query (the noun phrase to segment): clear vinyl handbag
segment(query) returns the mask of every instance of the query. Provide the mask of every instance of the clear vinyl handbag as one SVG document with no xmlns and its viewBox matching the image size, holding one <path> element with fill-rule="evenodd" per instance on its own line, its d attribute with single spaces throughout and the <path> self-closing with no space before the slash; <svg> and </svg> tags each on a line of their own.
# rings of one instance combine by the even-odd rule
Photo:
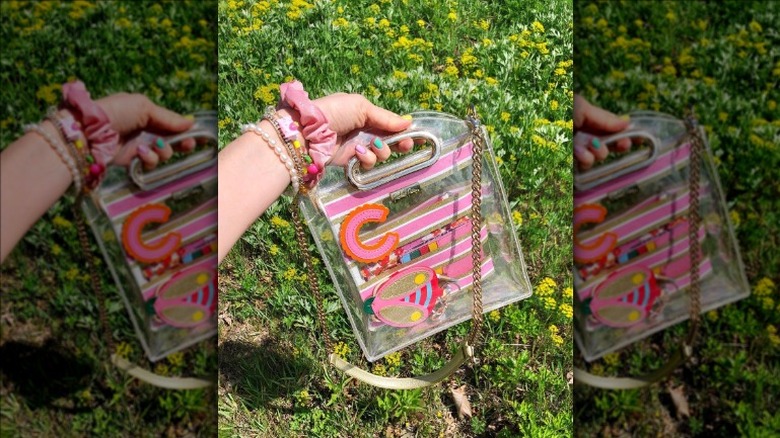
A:
<svg viewBox="0 0 780 438">
<path fill-rule="evenodd" d="M 168 137 L 162 137 L 165 143 L 174 145 L 186 139 L 193 139 L 200 145 L 196 151 L 149 171 L 144 171 L 139 159 L 135 159 L 128 168 L 112 166 L 99 186 L 83 198 L 82 207 L 83 214 L 99 245 L 104 261 L 117 286 L 137 336 L 149 360 L 156 361 L 216 334 L 217 280 L 217 176 L 216 159 L 217 127 L 216 112 L 196 112 L 194 124 L 188 131 Z M 155 385 L 179 389 L 203 386 L 203 380 L 184 378 L 161 378 L 134 366 L 114 354 L 112 361 L 132 375 Z M 158 136 L 143 132 L 131 141 L 144 143 L 152 147 Z M 104 301 L 98 278 L 94 288 Z M 101 317 L 106 328 L 104 308 Z"/>
<path fill-rule="evenodd" d="M 591 361 L 689 318 L 691 323 L 688 339 L 667 366 L 641 379 L 598 379 L 579 370 L 579 379 L 596 386 L 613 387 L 617 380 L 631 387 L 641 386 L 662 377 L 690 355 L 701 313 L 747 297 L 750 291 L 726 205 L 704 131 L 692 117 L 684 121 L 662 113 L 642 111 L 631 113 L 631 125 L 625 131 L 600 139 L 606 145 L 628 137 L 635 143 L 634 151 L 575 175 L 574 214 L 575 340 L 586 361 Z"/>
<path fill-rule="evenodd" d="M 351 159 L 346 169 L 328 167 L 322 180 L 312 191 L 298 197 L 299 207 L 323 259 L 360 346 L 367 359 L 373 361 L 473 317 L 472 332 L 461 348 L 441 370 L 422 377 L 393 379 L 372 375 L 348 363 L 333 353 L 321 313 L 320 317 L 331 364 L 352 376 L 379 387 L 403 389 L 425 386 L 447 377 L 472 355 L 483 313 L 529 297 L 532 291 L 486 131 L 475 115 L 465 120 L 439 112 L 417 112 L 412 114 L 412 123 L 408 130 L 382 139 L 388 145 L 410 138 L 425 145 L 369 171 L 362 171 L 356 158 Z M 344 143 L 353 141 L 368 144 L 375 135 L 362 133 Z M 313 284 L 314 294 L 319 296 L 319 287 Z M 300 223 L 294 210 L 296 226 Z M 299 239 L 303 248 L 306 239 Z"/>
</svg>

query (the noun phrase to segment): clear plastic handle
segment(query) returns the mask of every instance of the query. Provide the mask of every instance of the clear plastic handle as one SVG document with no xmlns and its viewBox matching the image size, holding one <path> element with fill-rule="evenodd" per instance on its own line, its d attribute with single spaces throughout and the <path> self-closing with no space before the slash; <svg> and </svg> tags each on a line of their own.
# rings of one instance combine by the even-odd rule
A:
<svg viewBox="0 0 780 438">
<path fill-rule="evenodd" d="M 138 187 L 145 191 L 153 190 L 184 176 L 195 173 L 216 165 L 217 150 L 216 145 L 218 141 L 216 112 L 212 111 L 203 111 L 195 114 L 195 123 L 188 131 L 167 137 L 163 137 L 163 141 L 167 144 L 174 144 L 189 138 L 198 139 L 204 139 L 215 145 L 205 150 L 192 154 L 185 159 L 169 165 L 161 166 L 149 172 L 144 172 L 141 160 L 137 157 L 133 159 L 129 167 L 129 176 Z M 157 136 L 144 132 L 139 135 L 137 141 L 151 143 Z"/>
<path fill-rule="evenodd" d="M 625 131 L 606 137 L 600 139 L 601 143 L 606 146 L 609 144 L 625 138 L 643 138 L 649 141 L 650 150 L 648 155 L 647 151 L 636 151 L 607 164 L 597 166 L 587 171 L 577 172 L 574 178 L 574 186 L 577 191 L 585 191 L 635 171 L 651 165 L 659 155 L 661 145 L 659 140 L 656 136 L 649 132 L 644 130 L 629 130 Z"/>
<path fill-rule="evenodd" d="M 354 156 L 349 162 L 346 168 L 346 175 L 351 184 L 360 190 L 370 190 L 414 172 L 431 166 L 437 161 L 441 153 L 442 141 L 435 135 L 425 131 L 407 131 L 381 139 L 388 147 L 408 138 L 415 139 L 423 139 L 431 144 L 431 149 L 413 152 L 394 162 L 376 167 L 366 172 L 360 171 L 360 161 Z"/>
</svg>

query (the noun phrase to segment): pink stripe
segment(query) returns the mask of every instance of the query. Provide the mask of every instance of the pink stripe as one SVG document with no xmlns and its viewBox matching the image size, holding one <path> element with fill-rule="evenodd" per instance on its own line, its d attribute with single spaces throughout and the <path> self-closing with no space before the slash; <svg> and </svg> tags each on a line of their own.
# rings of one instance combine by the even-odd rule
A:
<svg viewBox="0 0 780 438">
<path fill-rule="evenodd" d="M 653 164 L 643 169 L 628 174 L 604 184 L 582 192 L 575 193 L 575 206 L 597 202 L 608 195 L 622 188 L 628 187 L 644 180 L 648 180 L 656 176 L 669 171 L 674 168 L 688 161 L 690 152 L 690 144 L 686 144 L 667 152 L 658 157 Z"/>
<path fill-rule="evenodd" d="M 631 266 L 636 265 L 644 266 L 652 270 L 668 262 L 675 259 L 688 251 L 689 247 L 689 240 L 687 237 L 673 244 L 670 249 L 661 249 L 643 257 L 636 258 L 623 265 L 617 265 L 621 270 Z M 586 282 L 577 288 L 577 293 L 581 300 L 588 298 L 591 294 L 596 286 L 602 282 L 614 270 L 611 268 L 608 272 L 604 272 L 600 275 Z M 703 240 L 707 232 L 702 227 L 699 231 L 699 240 Z"/>
<path fill-rule="evenodd" d="M 164 281 L 156 280 L 155 282 L 147 284 L 143 292 L 144 301 L 151 299 L 160 286 L 165 284 L 174 274 L 184 269 L 190 269 L 195 270 L 195 267 L 204 267 L 216 270 L 217 266 L 217 260 L 216 253 L 214 253 L 205 258 L 201 261 L 192 265 L 182 265 L 181 269 L 176 270 L 166 277 Z"/>
<path fill-rule="evenodd" d="M 156 190 L 136 192 L 105 205 L 105 209 L 109 217 L 116 217 L 145 204 L 158 202 L 161 200 L 178 191 L 216 177 L 217 173 L 216 167 L 210 167 L 185 178 L 164 186 Z"/>
<path fill-rule="evenodd" d="M 363 191 L 354 190 L 347 195 L 343 197 L 325 204 L 324 209 L 327 216 L 333 218 L 364 204 L 377 202 L 395 191 L 415 183 L 419 183 L 441 172 L 457 167 L 458 165 L 471 159 L 472 152 L 469 143 L 441 157 L 437 161 L 434 165 L 383 185 L 379 188 L 371 190 Z"/>
<path fill-rule="evenodd" d="M 407 264 L 401 265 L 393 269 L 394 272 L 402 268 L 404 269 L 417 266 L 426 266 L 434 269 L 463 254 L 471 250 L 471 239 L 467 238 L 457 244 L 453 247 L 442 250 L 441 247 L 436 253 L 429 253 L 431 256 L 418 258 Z M 364 300 L 369 296 L 377 284 L 381 284 L 381 280 L 364 283 L 360 293 Z M 484 226 L 481 231 L 481 238 L 484 240 L 487 236 L 487 231 Z M 385 272 L 382 277 L 386 277 L 392 274 L 391 272 Z"/>
<path fill-rule="evenodd" d="M 194 235 L 205 229 L 216 227 L 218 218 L 218 212 L 214 210 L 193 221 L 181 225 L 181 226 L 169 231 L 170 232 L 177 232 L 181 234 L 182 240 L 186 240 L 189 236 Z M 169 233 L 165 233 L 149 241 L 145 241 L 150 245 L 154 245 L 158 241 L 164 238 Z"/>
<path fill-rule="evenodd" d="M 463 213 L 467 211 L 471 208 L 471 193 L 469 192 L 462 197 L 438 208 L 409 222 L 402 222 L 388 231 L 396 231 L 404 242 L 407 238 L 406 236 L 413 236 L 420 233 L 424 233 L 432 226 L 435 228 L 440 228 L 440 222 L 449 219 L 448 223 L 454 221 Z M 371 245 L 380 240 L 385 233 L 363 242 L 369 245 Z M 465 198 L 469 198 L 468 202 L 460 202 Z M 455 206 L 455 212 L 453 212 L 453 206 Z"/>
<path fill-rule="evenodd" d="M 663 276 L 668 276 L 674 279 L 674 282 L 677 287 L 681 289 L 685 288 L 689 286 L 691 282 L 689 258 L 685 257 L 681 261 L 685 261 L 686 270 L 685 274 L 676 277 L 669 275 L 664 272 Z M 707 258 L 700 263 L 699 273 L 700 278 L 704 278 L 712 272 L 712 264 L 710 259 Z"/>
<path fill-rule="evenodd" d="M 620 243 L 634 236 L 644 234 L 661 222 L 679 215 L 688 209 L 690 202 L 690 195 L 686 190 L 685 194 L 679 197 L 672 197 L 667 201 L 663 201 L 658 207 L 654 208 L 649 211 L 622 223 L 626 217 L 632 214 L 638 209 L 633 209 L 602 224 L 620 223 L 620 225 L 613 227 L 605 227 L 602 232 L 611 232 L 617 234 Z M 602 235 L 596 234 L 579 240 L 581 244 L 587 245 L 592 243 Z"/>
</svg>

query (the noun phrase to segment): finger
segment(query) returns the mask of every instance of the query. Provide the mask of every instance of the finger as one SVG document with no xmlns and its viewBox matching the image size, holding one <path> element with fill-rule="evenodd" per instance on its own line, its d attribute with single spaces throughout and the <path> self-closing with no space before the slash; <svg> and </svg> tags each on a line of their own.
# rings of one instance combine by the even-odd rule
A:
<svg viewBox="0 0 780 438">
<path fill-rule="evenodd" d="M 176 133 L 184 131 L 188 129 L 193 125 L 194 121 L 191 117 L 186 117 L 168 109 L 154 104 L 148 100 L 145 110 L 148 116 L 146 129 L 157 132 L 172 133 Z"/>
<path fill-rule="evenodd" d="M 630 139 L 626 138 L 622 138 L 624 139 L 617 140 L 619 141 L 615 144 L 614 149 L 616 152 L 624 152 L 628 151 L 631 147 L 632 143 Z"/>
<path fill-rule="evenodd" d="M 613 113 L 593 105 L 579 95 L 575 96 L 574 125 L 576 129 L 584 129 L 594 133 L 608 133 L 617 132 L 626 129 L 630 123 L 628 119 L 618 116 Z"/>
<path fill-rule="evenodd" d="M 150 147 L 145 144 L 141 144 L 137 149 L 137 154 L 143 163 L 145 169 L 149 170 L 155 168 L 159 162 L 159 158 L 158 154 L 151 150 Z"/>
<path fill-rule="evenodd" d="M 401 153 L 406 153 L 410 151 L 414 147 L 415 143 L 411 138 L 405 138 L 391 147 L 391 150 Z"/>
<path fill-rule="evenodd" d="M 157 137 L 155 141 L 153 142 L 152 147 L 154 151 L 159 157 L 163 161 L 168 160 L 173 154 L 173 150 L 170 144 L 166 143 L 162 137 Z"/>
<path fill-rule="evenodd" d="M 192 151 L 197 145 L 197 141 L 193 138 L 187 138 L 178 143 L 173 145 L 173 149 L 176 151 L 187 153 Z"/>
<path fill-rule="evenodd" d="M 585 170 L 590 169 L 594 163 L 595 159 L 592 153 L 588 151 L 587 147 L 583 146 L 579 146 L 575 145 L 574 150 L 575 157 L 579 165 L 580 169 Z"/>
<path fill-rule="evenodd" d="M 358 159 L 361 163 L 361 167 L 366 170 L 373 168 L 377 160 L 376 155 L 368 148 L 362 145 L 357 145 L 355 148 L 356 155 Z"/>
<path fill-rule="evenodd" d="M 391 151 L 389 146 L 383 142 L 381 138 L 377 136 L 372 141 L 370 145 L 371 150 L 373 151 L 379 161 L 385 161 L 390 155 L 392 151 Z"/>
<path fill-rule="evenodd" d="M 373 129 L 377 129 L 389 132 L 399 132 L 409 127 L 411 123 L 411 118 L 407 117 L 403 117 L 383 108 L 374 105 L 366 99 L 365 101 L 363 110 L 366 117 L 366 121 L 365 126 Z"/>
<path fill-rule="evenodd" d="M 598 138 L 591 135 L 580 132 L 574 135 L 574 153 L 580 165 L 580 169 L 589 169 L 598 160 L 603 160 L 608 153 L 607 148 L 602 145 Z"/>
<path fill-rule="evenodd" d="M 592 137 L 589 141 L 587 145 L 589 151 L 593 154 L 596 161 L 603 161 L 608 156 L 609 152 L 609 148 L 604 145 L 598 137 Z"/>
</svg>

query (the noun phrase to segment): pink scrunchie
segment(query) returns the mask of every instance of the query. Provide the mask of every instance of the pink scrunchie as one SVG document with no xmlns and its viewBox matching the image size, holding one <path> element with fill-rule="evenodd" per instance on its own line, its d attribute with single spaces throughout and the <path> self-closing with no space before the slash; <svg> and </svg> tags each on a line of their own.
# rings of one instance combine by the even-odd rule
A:
<svg viewBox="0 0 780 438">
<path fill-rule="evenodd" d="M 109 118 L 103 109 L 93 102 L 83 82 L 77 81 L 63 84 L 62 89 L 63 98 L 67 106 L 77 112 L 76 118 L 80 120 L 92 154 L 96 162 L 106 167 L 118 152 L 119 146 L 119 134 L 111 127 Z"/>
<path fill-rule="evenodd" d="M 300 113 L 300 122 L 304 138 L 309 141 L 308 152 L 314 162 L 320 170 L 319 175 L 322 175 L 324 169 L 331 157 L 336 144 L 337 134 L 329 128 L 328 121 L 323 112 L 311 102 L 301 83 L 297 80 L 279 85 L 281 100 Z"/>
</svg>

